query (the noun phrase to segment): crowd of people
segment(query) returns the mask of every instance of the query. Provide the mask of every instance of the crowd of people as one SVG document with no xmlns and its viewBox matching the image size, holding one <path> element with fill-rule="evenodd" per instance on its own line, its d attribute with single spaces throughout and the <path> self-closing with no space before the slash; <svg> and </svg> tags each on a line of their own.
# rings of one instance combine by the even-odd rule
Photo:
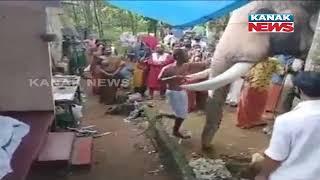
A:
<svg viewBox="0 0 320 180">
<path fill-rule="evenodd" d="M 121 88 L 121 83 L 110 84 L 110 80 L 123 80 L 127 78 L 123 75 L 123 71 L 126 67 L 133 66 L 132 71 L 132 77 L 129 76 L 133 93 L 139 93 L 141 97 L 147 100 L 151 100 L 155 98 L 155 92 L 159 92 L 161 99 L 166 99 L 166 95 L 169 100 L 176 117 L 174 117 L 176 121 L 175 125 L 173 129 L 173 134 L 181 138 L 187 138 L 179 132 L 180 127 L 188 112 L 194 111 L 199 108 L 204 108 L 207 92 L 194 92 L 182 90 L 179 86 L 183 83 L 191 83 L 200 80 L 194 80 L 190 79 L 186 81 L 178 78 L 186 75 L 198 72 L 207 68 L 209 64 L 208 58 L 205 58 L 206 44 L 201 39 L 201 37 L 184 37 L 178 40 L 171 32 L 160 42 L 156 37 L 149 35 L 139 35 L 130 50 L 128 50 L 126 56 L 119 57 L 115 49 L 112 45 L 100 40 L 93 38 L 85 41 L 87 49 L 86 52 L 89 66 L 85 69 L 90 72 L 91 77 L 90 80 L 92 88 L 92 94 L 100 96 L 100 102 L 109 105 L 116 103 L 117 91 Z"/>
<path fill-rule="evenodd" d="M 261 172 L 255 179 L 260 180 L 265 180 L 269 177 L 292 177 L 292 172 L 299 172 L 299 168 L 303 166 L 307 167 L 306 174 L 311 174 L 317 171 L 318 166 L 313 162 L 310 155 L 304 156 L 302 152 L 308 152 L 315 156 L 320 153 L 310 142 L 319 139 L 318 131 L 319 103 L 320 74 L 313 72 L 303 72 L 304 61 L 289 55 L 276 55 L 254 65 L 247 75 L 231 84 L 226 104 L 237 108 L 237 127 L 244 129 L 266 124 L 264 113 L 268 112 L 280 116 L 275 120 L 274 131 L 269 148 L 265 152 L 266 158 Z M 87 56 L 91 78 L 94 82 L 92 88 L 93 94 L 100 95 L 100 102 L 106 104 L 116 104 L 117 89 L 122 88 L 120 84 L 101 86 L 98 80 L 120 80 L 128 78 L 123 72 L 128 64 L 133 64 L 131 82 L 132 91 L 141 95 L 141 97 L 150 100 L 155 99 L 155 92 L 158 91 L 161 99 L 167 98 L 174 115 L 175 122 L 172 132 L 174 136 L 185 139 L 191 137 L 181 133 L 180 129 L 189 112 L 204 107 L 208 92 L 200 92 L 188 91 L 180 87 L 182 84 L 203 81 L 203 79 L 192 79 L 190 75 L 204 70 L 208 68 L 211 60 L 205 43 L 201 37 L 176 38 L 173 33 L 168 33 L 162 41 L 158 41 L 156 37 L 148 35 L 139 35 L 131 50 L 127 52 L 127 56 L 123 57 L 118 56 L 116 50 L 111 45 L 95 39 L 87 40 Z M 292 111 L 293 99 L 300 93 L 300 98 L 307 101 L 301 103 Z M 318 177 L 316 173 L 313 177 Z"/>
<path fill-rule="evenodd" d="M 169 32 L 162 40 L 158 40 L 155 36 L 149 35 L 138 35 L 130 49 L 125 56 L 120 57 L 113 46 L 100 40 L 94 39 L 87 40 L 87 59 L 89 60 L 93 94 L 100 95 L 100 102 L 108 105 L 116 103 L 117 90 L 121 87 L 121 83 L 110 84 L 109 80 L 117 80 L 130 79 L 132 92 L 140 94 L 142 99 L 151 100 L 155 98 L 155 92 L 159 92 L 161 100 L 168 98 L 170 105 L 176 116 L 176 123 L 173 134 L 180 137 L 185 137 L 177 131 L 188 113 L 198 109 L 204 109 L 206 105 L 207 91 L 203 92 L 187 91 L 180 88 L 180 85 L 186 83 L 193 83 L 202 81 L 205 79 L 191 79 L 188 75 L 202 71 L 208 68 L 211 60 L 206 44 L 202 37 L 198 36 L 191 36 L 187 33 L 178 39 L 172 32 Z M 277 55 L 255 65 L 246 76 L 239 79 L 231 84 L 226 103 L 233 107 L 237 107 L 237 127 L 246 129 L 261 125 L 265 125 L 267 123 L 265 115 L 268 112 L 281 114 L 290 110 L 293 98 L 292 93 L 293 86 L 288 85 L 286 79 L 291 78 L 303 68 L 303 61 L 287 55 Z M 100 80 L 107 80 L 109 84 L 105 85 L 101 85 Z M 124 75 L 125 68 L 132 76 Z M 132 69 L 126 68 L 131 65 Z"/>
</svg>

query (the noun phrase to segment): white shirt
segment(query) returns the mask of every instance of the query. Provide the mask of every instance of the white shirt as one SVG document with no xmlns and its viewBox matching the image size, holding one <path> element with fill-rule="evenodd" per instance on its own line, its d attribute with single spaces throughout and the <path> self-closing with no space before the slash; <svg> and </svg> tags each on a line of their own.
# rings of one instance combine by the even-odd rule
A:
<svg viewBox="0 0 320 180">
<path fill-rule="evenodd" d="M 164 42 L 167 46 L 167 44 L 171 44 L 171 42 L 174 37 L 174 35 L 167 34 L 169 35 L 166 35 L 164 39 Z"/>
<path fill-rule="evenodd" d="M 272 159 L 278 161 L 282 161 L 281 166 L 274 172 L 270 175 L 269 180 L 320 180 L 320 100 L 314 100 L 312 101 L 305 101 L 298 104 L 295 109 L 278 117 L 275 122 L 273 133 L 269 147 L 265 152 L 266 155 Z"/>
<path fill-rule="evenodd" d="M 164 53 L 161 55 L 160 55 L 157 53 L 152 53 L 152 59 L 154 62 L 158 62 L 161 63 L 167 60 L 167 58 L 169 54 L 165 53 Z"/>
<path fill-rule="evenodd" d="M 193 40 L 192 41 L 191 46 L 193 47 L 197 45 L 201 45 L 199 46 L 203 49 L 205 49 L 207 46 L 206 42 L 203 41 L 197 42 Z"/>
<path fill-rule="evenodd" d="M 295 58 L 291 66 L 292 70 L 296 72 L 300 71 L 303 67 L 304 63 L 304 61 L 300 59 Z"/>
</svg>

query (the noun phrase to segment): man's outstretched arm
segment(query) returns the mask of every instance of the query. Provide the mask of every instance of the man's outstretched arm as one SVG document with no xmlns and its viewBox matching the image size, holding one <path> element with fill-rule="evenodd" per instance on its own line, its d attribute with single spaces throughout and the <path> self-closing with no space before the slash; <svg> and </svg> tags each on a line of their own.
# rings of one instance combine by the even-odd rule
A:
<svg viewBox="0 0 320 180">
<path fill-rule="evenodd" d="M 291 135 L 290 129 L 288 123 L 287 119 L 279 119 L 279 116 L 275 121 L 274 127 L 271 140 L 270 139 L 270 144 L 269 146 L 265 152 L 265 159 L 262 163 L 262 168 L 259 174 L 255 179 L 256 180 L 268 180 L 269 176 L 277 170 L 280 166 L 283 161 L 288 157 L 290 153 Z"/>
<path fill-rule="evenodd" d="M 193 80 L 203 79 L 208 78 L 211 71 L 211 69 L 209 68 L 200 72 L 188 75 L 187 76 L 188 79 Z"/>
<path fill-rule="evenodd" d="M 265 158 L 262 163 L 262 168 L 259 174 L 257 175 L 259 176 L 256 176 L 255 180 L 268 180 L 268 178 L 272 172 L 273 172 L 280 166 L 281 162 L 279 161 L 274 160 L 269 157 L 266 155 L 265 154 Z"/>
</svg>

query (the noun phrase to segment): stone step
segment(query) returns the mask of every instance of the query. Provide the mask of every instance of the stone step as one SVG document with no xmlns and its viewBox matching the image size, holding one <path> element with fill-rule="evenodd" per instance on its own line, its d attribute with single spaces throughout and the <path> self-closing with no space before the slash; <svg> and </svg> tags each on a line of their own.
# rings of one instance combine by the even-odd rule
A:
<svg viewBox="0 0 320 180">
<path fill-rule="evenodd" d="M 40 163 L 45 163 L 47 164 L 60 162 L 58 163 L 64 163 L 68 164 L 71 157 L 71 154 L 73 145 L 75 138 L 75 134 L 72 132 L 53 132 L 49 133 L 48 137 L 41 150 L 37 160 L 39 164 Z"/>
<path fill-rule="evenodd" d="M 75 139 L 73 146 L 72 154 L 71 159 L 71 165 L 74 167 L 90 167 L 92 163 L 92 156 L 93 142 L 93 138 L 91 137 L 79 137 Z"/>
</svg>

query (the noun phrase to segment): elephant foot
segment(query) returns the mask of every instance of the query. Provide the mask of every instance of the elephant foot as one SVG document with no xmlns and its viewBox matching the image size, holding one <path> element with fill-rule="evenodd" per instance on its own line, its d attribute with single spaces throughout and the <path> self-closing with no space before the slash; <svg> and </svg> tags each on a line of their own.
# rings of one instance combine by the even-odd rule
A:
<svg viewBox="0 0 320 180">
<path fill-rule="evenodd" d="M 214 157 L 216 153 L 214 147 L 211 145 L 207 146 L 209 145 L 202 145 L 202 151 L 204 154 L 205 155 L 211 158 L 213 158 Z"/>
<path fill-rule="evenodd" d="M 214 151 L 214 147 L 211 145 L 202 145 L 202 151 Z"/>
</svg>

